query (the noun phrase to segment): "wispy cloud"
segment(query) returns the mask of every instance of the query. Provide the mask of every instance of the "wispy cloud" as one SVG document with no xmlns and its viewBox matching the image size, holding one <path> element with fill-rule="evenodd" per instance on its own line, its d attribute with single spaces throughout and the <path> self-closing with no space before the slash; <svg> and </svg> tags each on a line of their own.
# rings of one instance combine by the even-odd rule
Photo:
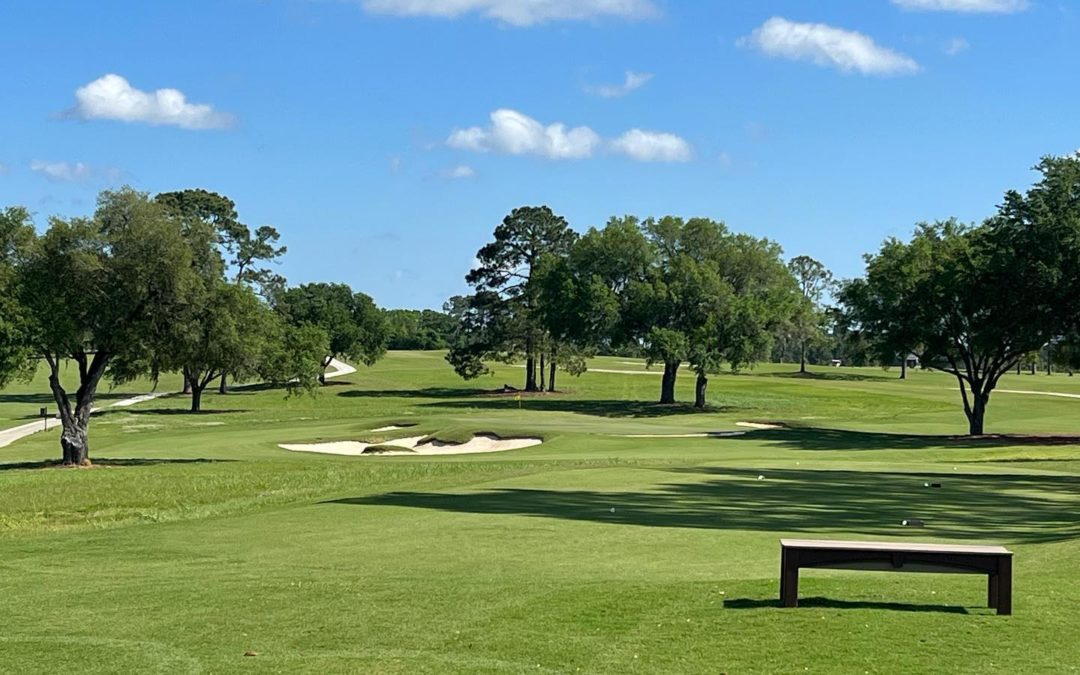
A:
<svg viewBox="0 0 1080 675">
<path fill-rule="evenodd" d="M 966 51 L 970 48 L 970 43 L 965 39 L 961 37 L 955 37 L 948 41 L 943 48 L 945 53 L 950 56 L 954 56 Z"/>
<path fill-rule="evenodd" d="M 123 172 L 119 169 L 112 167 L 94 167 L 82 162 L 32 160 L 29 165 L 31 170 L 41 174 L 51 181 L 56 182 L 86 182 L 92 180 L 116 181 L 123 177 Z"/>
<path fill-rule="evenodd" d="M 642 87 L 652 79 L 655 75 L 648 73 L 639 73 L 632 71 L 626 71 L 623 83 L 614 85 L 585 85 L 586 92 L 605 98 L 613 98 L 622 97 Z"/>
<path fill-rule="evenodd" d="M 169 87 L 148 92 L 134 88 L 125 78 L 115 74 L 108 74 L 77 89 L 75 93 L 76 105 L 64 116 L 86 120 L 113 120 L 131 123 L 144 123 L 152 125 L 167 125 L 196 130 L 228 128 L 234 121 L 232 116 L 215 110 L 211 105 L 189 102 L 181 91 Z"/>
<path fill-rule="evenodd" d="M 411 17 L 455 18 L 466 15 L 474 14 L 515 26 L 527 26 L 561 20 L 586 20 L 609 17 L 631 20 L 647 19 L 659 16 L 660 10 L 652 0 L 361 0 L 361 6 L 369 13 Z"/>
<path fill-rule="evenodd" d="M 819 23 L 798 23 L 779 17 L 772 17 L 750 35 L 739 40 L 740 45 L 754 47 L 768 56 L 808 62 L 821 66 L 834 68 L 843 72 L 856 72 L 868 75 L 899 75 L 915 73 L 920 69 L 918 64 L 911 58 L 901 53 L 879 45 L 867 35 Z"/>
<path fill-rule="evenodd" d="M 509 109 L 500 109 L 490 113 L 491 124 L 486 127 L 476 126 L 453 131 L 446 141 L 448 146 L 455 149 L 516 155 L 533 155 L 555 160 L 586 159 L 605 149 L 644 162 L 673 162 L 690 160 L 692 153 L 689 143 L 675 134 L 633 129 L 610 141 L 603 138 L 588 126 L 569 127 L 561 123 L 546 125 L 520 112 Z"/>
<path fill-rule="evenodd" d="M 1021 12 L 1029 8 L 1030 4 L 1027 0 L 892 0 L 893 4 L 907 10 L 967 13 L 990 13 L 1007 14 Z"/>
<path fill-rule="evenodd" d="M 461 180 L 474 178 L 477 174 L 475 170 L 470 166 L 463 164 L 443 168 L 439 173 L 439 177 L 445 180 Z"/>
</svg>

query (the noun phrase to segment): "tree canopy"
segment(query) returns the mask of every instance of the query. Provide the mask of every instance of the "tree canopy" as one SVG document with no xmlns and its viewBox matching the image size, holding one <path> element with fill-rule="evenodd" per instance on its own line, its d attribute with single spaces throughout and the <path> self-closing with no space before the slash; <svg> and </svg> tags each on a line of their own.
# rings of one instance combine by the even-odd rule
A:
<svg viewBox="0 0 1080 675">
<path fill-rule="evenodd" d="M 277 299 L 276 308 L 288 322 L 295 327 L 311 326 L 321 329 L 328 337 L 328 351 L 320 357 L 321 370 L 319 376 L 320 382 L 325 383 L 325 370 L 334 358 L 345 357 L 371 366 L 385 354 L 388 337 L 387 327 L 383 312 L 377 307 L 371 297 L 362 293 L 355 293 L 346 284 L 311 283 L 284 290 Z"/>
<path fill-rule="evenodd" d="M 978 225 L 965 225 L 952 220 L 920 225 L 909 243 L 890 238 L 877 254 L 868 256 L 865 278 L 847 283 L 842 298 L 855 322 L 885 351 L 916 349 L 923 364 L 956 376 L 971 435 L 984 434 L 986 408 L 1001 376 L 1012 369 L 1031 352 L 1069 332 L 1077 323 L 1080 285 L 1080 157 L 1045 158 L 1038 167 L 1042 179 L 1025 194 L 1010 191 L 995 216 Z"/>
</svg>

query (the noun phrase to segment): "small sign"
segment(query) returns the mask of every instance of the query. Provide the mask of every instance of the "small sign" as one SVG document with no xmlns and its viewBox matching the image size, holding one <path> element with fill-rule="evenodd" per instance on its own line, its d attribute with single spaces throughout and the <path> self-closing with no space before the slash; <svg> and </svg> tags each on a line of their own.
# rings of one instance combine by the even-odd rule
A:
<svg viewBox="0 0 1080 675">
<path fill-rule="evenodd" d="M 48 413 L 48 409 L 45 407 L 41 407 L 39 413 L 41 417 L 47 417 Z"/>
</svg>

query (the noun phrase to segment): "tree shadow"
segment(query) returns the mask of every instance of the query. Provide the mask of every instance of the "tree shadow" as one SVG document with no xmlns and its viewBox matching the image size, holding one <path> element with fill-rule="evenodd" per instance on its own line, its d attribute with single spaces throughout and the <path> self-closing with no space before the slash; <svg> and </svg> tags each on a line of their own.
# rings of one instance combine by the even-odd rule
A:
<svg viewBox="0 0 1080 675">
<path fill-rule="evenodd" d="M 910 612 L 932 612 L 954 614 L 970 614 L 969 610 L 964 607 L 935 604 L 927 605 L 873 601 L 854 601 L 838 600 L 820 597 L 799 598 L 799 608 L 849 609 L 873 609 Z M 724 609 L 750 609 L 783 608 L 781 602 L 777 599 L 730 599 L 723 602 Z M 792 607 L 793 612 L 798 610 Z"/>
<path fill-rule="evenodd" d="M 422 389 L 411 389 L 353 390 L 341 392 L 335 395 L 348 398 L 382 398 L 386 397 L 409 398 L 448 399 L 481 396 L 494 394 L 491 390 L 472 388 L 429 387 Z"/>
<path fill-rule="evenodd" d="M 689 404 L 662 404 L 649 402 L 626 400 L 575 400 L 560 398 L 530 398 L 520 402 L 512 397 L 499 397 L 499 398 L 447 401 L 424 404 L 433 407 L 461 409 L 516 411 L 521 408 L 533 411 L 556 412 L 563 412 L 610 418 L 649 418 L 686 415 L 732 413 L 743 409 L 735 406 L 712 406 L 702 409 L 696 408 Z"/>
<path fill-rule="evenodd" d="M 769 442 L 784 448 L 800 450 L 841 450 L 846 451 L 869 450 L 914 450 L 932 448 L 984 448 L 1026 446 L 1065 446 L 1080 445 L 1080 436 L 1031 435 L 1011 434 L 990 435 L 978 437 L 951 435 L 926 435 L 877 432 L 786 425 L 779 429 L 767 429 L 750 431 L 740 438 Z"/>
<path fill-rule="evenodd" d="M 143 466 L 200 464 L 229 463 L 237 461 L 230 459 L 180 458 L 108 458 L 92 459 L 92 466 L 87 468 L 102 467 L 139 467 Z M 20 462 L 0 463 L 0 471 L 19 470 L 30 470 L 60 468 L 66 468 L 60 460 L 41 460 Z"/>
<path fill-rule="evenodd" d="M 756 376 L 763 377 L 791 379 L 801 379 L 815 381 L 852 381 L 856 382 L 867 381 L 889 381 L 893 379 L 899 380 L 899 375 L 891 378 L 887 375 L 871 375 L 843 372 L 813 372 L 801 373 L 796 370 L 791 372 L 750 373 Z"/>
<path fill-rule="evenodd" d="M 104 417 L 120 414 L 126 414 L 138 416 L 203 416 L 237 414 L 253 412 L 248 409 L 205 409 L 195 412 L 187 408 L 112 408 L 97 412 L 95 416 Z"/>
<path fill-rule="evenodd" d="M 394 506 L 480 514 L 515 515 L 651 527 L 741 530 L 786 533 L 842 532 L 854 536 L 895 537 L 917 534 L 947 539 L 1016 542 L 1058 541 L 1080 537 L 1080 476 L 985 475 L 981 474 L 918 474 L 770 469 L 763 472 L 709 467 L 670 470 L 680 474 L 698 474 L 693 481 L 659 484 L 649 491 L 634 492 L 503 488 L 461 493 L 433 492 L 398 492 L 336 500 L 323 503 Z M 913 517 L 926 522 L 926 529 L 916 531 L 903 527 L 900 522 Z M 940 489 L 924 488 L 924 480 L 931 478 L 944 486 Z"/>
<path fill-rule="evenodd" d="M 0 394 L 0 404 L 23 404 L 55 407 L 55 399 L 51 393 L 25 393 L 19 394 L 7 393 L 5 394 Z M 95 395 L 95 400 L 106 401 L 122 400 L 128 398 L 138 395 L 138 394 L 114 392 L 100 392 Z M 73 392 L 69 392 L 73 396 Z"/>
</svg>

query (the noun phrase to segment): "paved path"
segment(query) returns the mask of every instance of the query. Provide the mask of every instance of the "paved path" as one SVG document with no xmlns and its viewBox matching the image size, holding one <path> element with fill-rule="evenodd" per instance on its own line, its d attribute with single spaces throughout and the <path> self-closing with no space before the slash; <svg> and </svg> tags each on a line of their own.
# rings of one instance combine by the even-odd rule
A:
<svg viewBox="0 0 1080 675">
<path fill-rule="evenodd" d="M 5 447 L 25 437 L 39 432 L 58 427 L 60 423 L 56 417 L 39 420 L 8 429 L 0 430 L 0 448 Z M 124 408 L 168 395 L 172 392 L 158 392 L 135 396 L 112 403 L 107 407 L 114 408 Z M 329 365 L 335 370 L 326 374 L 327 379 L 345 376 L 356 372 L 356 368 L 334 358 Z"/>
<path fill-rule="evenodd" d="M 997 393 L 1047 396 L 1072 399 L 1080 399 L 1080 394 L 1075 394 L 1056 392 L 1025 390 L 1010 390 L 998 389 Z"/>
</svg>

